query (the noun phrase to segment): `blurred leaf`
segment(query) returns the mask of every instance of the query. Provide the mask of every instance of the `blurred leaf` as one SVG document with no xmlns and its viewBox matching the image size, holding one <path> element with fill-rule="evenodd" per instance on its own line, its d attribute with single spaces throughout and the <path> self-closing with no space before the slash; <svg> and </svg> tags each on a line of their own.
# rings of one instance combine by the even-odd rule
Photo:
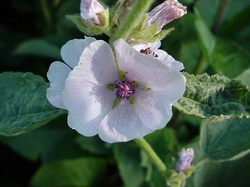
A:
<svg viewBox="0 0 250 187">
<path fill-rule="evenodd" d="M 233 119 L 222 120 L 224 121 L 213 123 L 209 122 L 205 122 L 202 126 L 201 133 L 201 146 L 204 152 L 209 159 L 216 160 L 222 160 L 235 159 L 243 156 L 250 151 L 250 129 L 249 122 L 250 124 L 250 119 L 242 118 L 231 118 Z"/>
<path fill-rule="evenodd" d="M 141 185 L 143 183 L 145 176 L 143 169 L 140 165 L 141 160 L 140 157 L 140 149 L 135 145 L 131 143 L 118 143 L 120 144 L 115 144 L 114 151 L 114 155 L 120 172 L 120 176 L 122 177 L 124 183 L 124 187 L 137 187 Z"/>
<path fill-rule="evenodd" d="M 250 170 L 250 154 L 247 155 L 236 160 L 224 162 L 220 162 L 212 161 L 208 159 L 203 160 L 198 166 L 195 171 L 192 177 L 189 178 L 186 187 L 239 187 L 243 187 L 250 186 L 250 180 L 249 176 Z"/>
<path fill-rule="evenodd" d="M 90 153 L 103 155 L 107 155 L 109 151 L 105 146 L 105 142 L 102 141 L 98 136 L 90 137 L 85 137 L 81 135 L 79 135 L 76 140 L 76 142 L 82 149 L 90 152 Z"/>
<path fill-rule="evenodd" d="M 34 40 L 25 41 L 19 45 L 17 47 L 15 51 L 14 50 L 14 54 L 19 55 L 34 55 L 38 56 L 47 57 L 54 59 L 61 59 L 60 52 L 60 48 L 49 42 L 44 40 L 45 39 L 32 39 Z"/>
<path fill-rule="evenodd" d="M 196 0 L 195 6 L 194 8 L 200 12 L 200 14 L 201 18 L 205 21 L 206 25 L 208 25 L 210 27 L 212 26 L 217 12 L 216 10 L 218 10 L 220 2 L 221 1 L 215 0 L 198 0 L 197 2 Z"/>
<path fill-rule="evenodd" d="M 96 158 L 79 158 L 77 159 L 57 161 L 41 166 L 39 170 L 36 172 L 31 181 L 31 185 L 35 187 L 42 187 L 47 186 L 60 187 L 64 186 L 77 187 L 81 186 L 82 187 L 87 187 L 102 186 L 106 172 L 107 164 L 104 159 Z"/>
<path fill-rule="evenodd" d="M 238 79 L 244 81 L 248 86 L 250 89 L 250 78 L 249 80 L 250 74 L 250 68 L 247 69 L 235 79 Z"/>
<path fill-rule="evenodd" d="M 187 79 L 186 86 L 186 90 L 183 97 L 178 101 L 174 105 L 177 109 L 187 114 L 212 121 L 220 121 L 229 118 L 236 117 L 240 117 L 244 116 L 249 117 L 249 93 L 248 86 L 240 80 L 231 80 L 224 76 L 216 75 L 210 76 L 206 74 L 198 75 L 196 76 L 185 73 Z"/>
<path fill-rule="evenodd" d="M 42 78 L 31 73 L 20 73 L 7 72 L 0 74 L 0 86 L 2 90 L 0 96 L 0 104 L 1 108 L 0 115 L 0 135 L 11 136 L 20 134 L 34 129 L 45 124 L 55 118 L 63 114 L 64 110 L 60 110 L 52 106 L 47 100 L 45 96 L 48 85 Z"/>
<path fill-rule="evenodd" d="M 210 64 L 213 68 L 216 73 L 223 74 L 230 78 L 234 78 L 240 74 L 246 69 L 250 67 L 250 55 L 248 54 L 238 46 L 233 43 L 229 41 L 212 35 L 211 33 L 205 24 L 201 19 L 198 11 L 196 11 L 197 19 L 195 22 L 196 29 L 198 34 L 199 41 L 203 52 L 205 56 L 208 60 Z"/>
<path fill-rule="evenodd" d="M 246 6 L 244 4 L 246 3 L 240 2 L 242 3 L 238 3 L 234 1 L 230 1 L 229 3 L 233 3 L 235 5 L 239 5 L 243 6 L 243 9 L 239 9 L 241 10 L 235 14 L 231 14 L 229 18 L 223 22 L 223 23 L 219 32 L 219 34 L 232 40 L 237 41 L 238 44 L 248 47 L 248 51 L 250 51 L 250 47 L 249 42 L 244 42 L 250 37 L 249 33 L 250 29 L 250 20 L 248 17 L 250 9 L 250 5 Z M 234 6 L 229 6 L 232 7 Z"/>
<path fill-rule="evenodd" d="M 157 154 L 163 161 L 164 162 L 169 164 L 169 161 L 171 161 L 171 157 L 173 157 L 173 152 L 175 152 L 176 147 L 178 144 L 174 133 L 173 130 L 172 130 L 168 128 L 163 128 L 165 129 L 158 130 L 146 136 L 145 139 L 147 141 Z"/>
<path fill-rule="evenodd" d="M 64 115 L 50 122 L 46 125 L 32 131 L 17 136 L 11 137 L 6 137 L 0 136 L 0 140 L 12 148 L 24 157 L 31 160 L 36 160 L 40 157 L 43 162 L 50 162 L 57 159 L 66 159 L 78 157 L 84 154 L 84 151 L 74 142 L 78 134 L 77 132 L 69 128 L 66 123 L 67 119 L 66 120 L 66 115 Z"/>
</svg>

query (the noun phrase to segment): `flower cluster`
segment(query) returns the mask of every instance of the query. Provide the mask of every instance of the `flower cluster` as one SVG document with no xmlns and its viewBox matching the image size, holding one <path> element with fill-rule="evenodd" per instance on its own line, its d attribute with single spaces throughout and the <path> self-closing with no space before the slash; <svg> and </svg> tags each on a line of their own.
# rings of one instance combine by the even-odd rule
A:
<svg viewBox="0 0 250 187">
<path fill-rule="evenodd" d="M 61 48 L 61 56 L 65 63 L 56 61 L 51 64 L 47 75 L 50 82 L 50 86 L 47 91 L 47 97 L 50 103 L 56 107 L 68 110 L 68 125 L 84 136 L 93 136 L 98 134 L 101 139 L 107 142 L 125 142 L 137 138 L 142 137 L 156 130 L 164 127 L 172 117 L 172 104 L 181 98 L 185 90 L 185 85 L 186 79 L 180 72 L 184 67 L 182 63 L 177 61 L 163 50 L 159 50 L 160 45 L 160 41 L 156 41 L 152 43 L 143 44 L 131 46 L 125 41 L 121 39 L 116 40 L 112 45 L 114 50 L 104 41 L 89 37 L 84 39 L 75 39 L 68 42 Z M 103 6 L 96 0 L 81 0 L 81 18 L 87 26 L 88 23 L 100 25 L 102 21 L 101 15 L 105 10 Z"/>
<path fill-rule="evenodd" d="M 185 78 L 181 73 L 171 66 L 175 64 L 180 66 L 180 62 L 176 61 L 166 53 L 163 53 L 164 58 L 159 54 L 159 59 L 150 55 L 146 55 L 136 50 L 127 44 L 124 40 L 120 39 L 114 42 L 114 45 L 118 66 L 117 66 L 114 55 L 110 47 L 106 42 L 92 38 L 86 38 L 83 40 L 72 40 L 65 44 L 62 48 L 61 54 L 66 64 L 59 62 L 52 63 L 47 74 L 51 84 L 47 92 L 47 98 L 54 106 L 69 110 L 68 123 L 71 128 L 75 129 L 84 136 L 91 136 L 99 134 L 100 138 L 108 142 L 128 141 L 135 138 L 141 137 L 158 129 L 163 128 L 170 119 L 172 115 L 172 104 L 181 98 L 185 90 Z"/>
</svg>

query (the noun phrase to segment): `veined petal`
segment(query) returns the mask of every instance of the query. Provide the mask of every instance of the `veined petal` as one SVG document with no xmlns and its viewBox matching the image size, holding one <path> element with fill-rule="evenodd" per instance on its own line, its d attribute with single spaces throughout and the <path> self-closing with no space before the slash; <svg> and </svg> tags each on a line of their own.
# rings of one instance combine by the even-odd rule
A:
<svg viewBox="0 0 250 187">
<path fill-rule="evenodd" d="M 69 112 L 69 117 L 68 121 L 70 127 L 75 129 L 81 134 L 87 136 L 92 136 L 96 134 L 98 126 L 101 121 L 112 108 L 113 102 L 115 99 L 115 94 L 104 85 L 98 85 L 88 80 L 81 68 L 83 66 L 77 66 L 71 72 L 66 80 L 65 89 L 63 92 L 63 101 L 65 105 Z"/>
<path fill-rule="evenodd" d="M 72 69 L 78 64 L 80 57 L 83 52 L 84 49 L 93 42 L 97 40 L 96 39 L 92 37 L 85 37 L 85 39 L 74 39 L 67 42 L 66 44 L 62 46 L 61 51 L 61 55 L 66 64 Z"/>
<path fill-rule="evenodd" d="M 62 100 L 62 92 L 64 89 L 65 85 L 65 81 L 68 76 L 68 75 L 71 70 L 67 65 L 61 62 L 57 61 L 51 64 L 47 73 L 47 76 L 50 82 L 50 86 L 47 90 L 46 96 L 50 103 L 56 107 L 65 109 L 65 107 Z"/>
<path fill-rule="evenodd" d="M 79 68 L 81 68 L 82 75 L 84 75 L 86 79 L 93 82 L 97 84 L 103 84 L 107 86 L 108 84 L 113 83 L 117 80 L 119 79 L 118 70 L 115 61 L 113 53 L 110 47 L 106 42 L 99 40 L 98 40 L 89 45 L 84 51 L 80 58 L 79 65 L 78 63 Z"/>
<path fill-rule="evenodd" d="M 126 142 L 135 138 L 143 137 L 144 136 L 154 131 L 143 124 L 138 115 L 138 113 L 134 105 L 131 105 L 128 101 L 124 100 L 122 100 L 116 107 L 109 112 L 101 122 L 98 132 L 99 135 L 102 140 L 110 143 L 117 142 Z"/>
<path fill-rule="evenodd" d="M 158 129 L 162 128 L 168 123 L 172 116 L 172 104 L 169 100 L 165 98 L 160 95 L 160 96 L 155 92 L 150 90 L 148 91 L 140 91 L 140 93 L 136 94 L 140 96 L 136 97 L 136 101 L 135 105 L 138 111 L 141 121 L 149 128 L 154 129 Z"/>
<path fill-rule="evenodd" d="M 151 43 L 139 44 L 133 46 L 133 48 L 137 50 L 138 51 L 142 50 L 140 49 L 145 49 L 149 47 L 152 51 L 156 51 L 160 46 L 161 44 L 160 40 L 158 40 L 156 41 Z"/>
<path fill-rule="evenodd" d="M 127 72 L 126 77 L 130 79 L 130 80 L 134 80 L 140 82 L 144 82 L 151 81 L 152 76 L 153 77 L 157 77 L 158 76 L 157 72 L 160 71 L 164 72 L 168 70 L 169 68 L 165 65 L 161 61 L 146 55 L 144 55 L 137 51 L 131 47 L 122 39 L 119 39 L 114 42 L 114 46 L 116 51 L 116 55 L 119 65 L 119 67 L 122 71 Z"/>
<path fill-rule="evenodd" d="M 177 61 L 170 55 L 166 52 L 162 50 L 158 50 L 157 49 L 156 54 L 158 54 L 158 59 L 162 61 L 172 69 L 178 71 L 183 70 L 184 68 L 183 64 L 181 62 Z"/>
</svg>

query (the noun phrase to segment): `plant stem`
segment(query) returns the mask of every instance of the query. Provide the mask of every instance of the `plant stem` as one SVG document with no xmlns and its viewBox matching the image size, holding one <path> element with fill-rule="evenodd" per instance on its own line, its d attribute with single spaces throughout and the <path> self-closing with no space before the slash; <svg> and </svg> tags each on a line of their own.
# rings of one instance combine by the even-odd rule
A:
<svg viewBox="0 0 250 187">
<path fill-rule="evenodd" d="M 137 0 L 133 6 L 131 10 L 128 14 L 125 19 L 119 27 L 116 33 L 111 37 L 110 42 L 111 44 L 116 40 L 120 38 L 122 38 L 125 40 L 128 38 L 132 30 L 138 23 L 142 17 L 145 12 L 150 8 L 150 5 L 155 1 L 153 0 Z"/>
<path fill-rule="evenodd" d="M 205 60 L 204 56 L 202 52 L 200 52 L 200 54 L 198 58 L 196 67 L 194 73 L 196 75 L 202 73 L 202 69 L 203 63 Z"/>
<path fill-rule="evenodd" d="M 44 18 L 49 26 L 51 26 L 52 21 L 51 20 L 51 16 L 48 8 L 47 1 L 45 0 L 40 0 L 41 7 L 43 14 Z"/>
<path fill-rule="evenodd" d="M 164 163 L 163 162 L 158 156 L 152 148 L 147 142 L 144 138 L 137 138 L 139 139 L 135 139 L 135 142 L 140 146 L 149 157 L 158 170 L 162 173 L 165 178 L 166 178 L 168 174 L 167 173 L 167 169 Z"/>
<path fill-rule="evenodd" d="M 228 4 L 228 0 L 221 0 L 220 3 L 219 8 L 216 15 L 214 23 L 212 27 L 212 31 L 214 34 L 218 32 L 221 22 L 225 12 L 226 8 Z"/>
</svg>

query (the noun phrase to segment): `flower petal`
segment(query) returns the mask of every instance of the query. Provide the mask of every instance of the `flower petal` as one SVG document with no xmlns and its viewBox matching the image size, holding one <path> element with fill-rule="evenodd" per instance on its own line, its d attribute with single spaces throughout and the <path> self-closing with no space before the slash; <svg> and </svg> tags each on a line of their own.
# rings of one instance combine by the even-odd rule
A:
<svg viewBox="0 0 250 187">
<path fill-rule="evenodd" d="M 83 52 L 84 49 L 93 42 L 97 40 L 96 39 L 92 37 L 85 37 L 85 39 L 74 39 L 67 42 L 66 44 L 62 46 L 61 51 L 61 55 L 63 59 L 68 65 L 72 69 L 78 64 L 80 57 Z"/>
<path fill-rule="evenodd" d="M 160 93 L 150 90 L 148 91 L 138 91 L 141 93 L 138 93 L 139 97 L 135 97 L 136 101 L 135 105 L 138 111 L 141 121 L 149 128 L 154 129 L 158 129 L 162 128 L 168 123 L 172 116 L 172 103 L 166 98 L 162 97 L 161 92 Z"/>
<path fill-rule="evenodd" d="M 183 64 L 181 62 L 177 61 L 170 55 L 166 52 L 162 50 L 158 50 L 157 49 L 156 54 L 158 54 L 158 59 L 162 61 L 172 69 L 178 71 L 183 70 L 184 68 Z"/>
<path fill-rule="evenodd" d="M 104 85 L 98 85 L 85 79 L 84 72 L 82 72 L 81 66 L 77 66 L 69 75 L 66 81 L 65 89 L 63 92 L 63 101 L 65 105 L 69 112 L 69 117 L 68 122 L 70 127 L 75 129 L 81 134 L 87 136 L 92 136 L 96 134 L 99 123 L 112 108 L 113 102 L 115 99 L 115 94 Z"/>
<path fill-rule="evenodd" d="M 118 70 L 115 61 L 113 53 L 110 47 L 106 42 L 99 40 L 98 40 L 89 45 L 84 51 L 80 59 L 78 66 L 81 66 L 81 70 L 83 73 L 86 79 L 93 82 L 97 84 L 103 84 L 107 86 L 108 84 L 113 83 L 117 80 L 119 79 Z"/>
<path fill-rule="evenodd" d="M 127 72 L 126 76 L 128 79 L 140 82 L 144 82 L 151 81 L 152 76 L 153 77 L 157 77 L 157 71 L 161 71 L 163 72 L 168 70 L 169 69 L 164 63 L 157 59 L 147 55 L 144 55 L 137 51 L 131 47 L 122 39 L 119 39 L 114 42 L 114 46 L 116 51 L 116 56 L 119 64 L 119 68 L 125 72 Z"/>
<path fill-rule="evenodd" d="M 140 52 L 141 49 L 145 49 L 149 47 L 152 51 L 156 51 L 160 46 L 161 44 L 160 40 L 158 40 L 156 41 L 151 43 L 139 44 L 133 46 L 133 48 Z"/>
<path fill-rule="evenodd" d="M 167 75 L 161 72 L 162 73 L 157 74 L 156 78 L 153 78 L 154 81 L 149 83 L 150 90 L 145 91 L 142 89 L 136 90 L 135 98 L 136 102 L 135 104 L 138 110 L 139 116 L 142 122 L 148 127 L 152 129 L 159 129 L 165 126 L 167 122 L 171 119 L 172 115 L 172 106 L 174 102 L 175 102 L 183 96 L 185 89 L 185 83 L 186 79 L 180 72 L 172 70 L 167 72 Z M 163 74 L 163 77 L 159 76 Z M 158 76 L 161 79 L 157 79 Z"/>
<path fill-rule="evenodd" d="M 110 143 L 117 142 L 126 142 L 133 139 L 137 138 L 142 137 L 154 131 L 154 130 L 151 129 L 146 127 L 142 122 L 139 117 L 137 112 L 135 106 L 130 104 L 127 100 L 122 100 L 115 108 L 111 110 L 108 114 L 101 122 L 98 132 L 99 135 L 102 140 Z"/>
<path fill-rule="evenodd" d="M 65 109 L 65 105 L 63 104 L 62 97 L 62 92 L 64 89 L 65 85 L 65 81 L 69 74 L 71 70 L 67 65 L 61 62 L 57 61 L 51 64 L 47 73 L 47 76 L 50 82 L 50 86 L 47 90 L 46 96 L 50 103 L 56 107 Z"/>
<path fill-rule="evenodd" d="M 65 105 L 69 112 L 70 117 L 68 121 L 70 127 L 76 129 L 80 133 L 86 136 L 92 136 L 96 134 L 98 126 L 101 121 L 112 108 L 113 103 L 116 97 L 114 92 L 107 88 L 108 84 L 113 83 L 119 78 L 117 69 L 111 49 L 107 43 L 103 41 L 95 41 L 86 48 L 81 56 L 79 64 L 72 70 L 67 79 L 65 83 L 65 89 L 63 92 L 63 101 Z"/>
</svg>

